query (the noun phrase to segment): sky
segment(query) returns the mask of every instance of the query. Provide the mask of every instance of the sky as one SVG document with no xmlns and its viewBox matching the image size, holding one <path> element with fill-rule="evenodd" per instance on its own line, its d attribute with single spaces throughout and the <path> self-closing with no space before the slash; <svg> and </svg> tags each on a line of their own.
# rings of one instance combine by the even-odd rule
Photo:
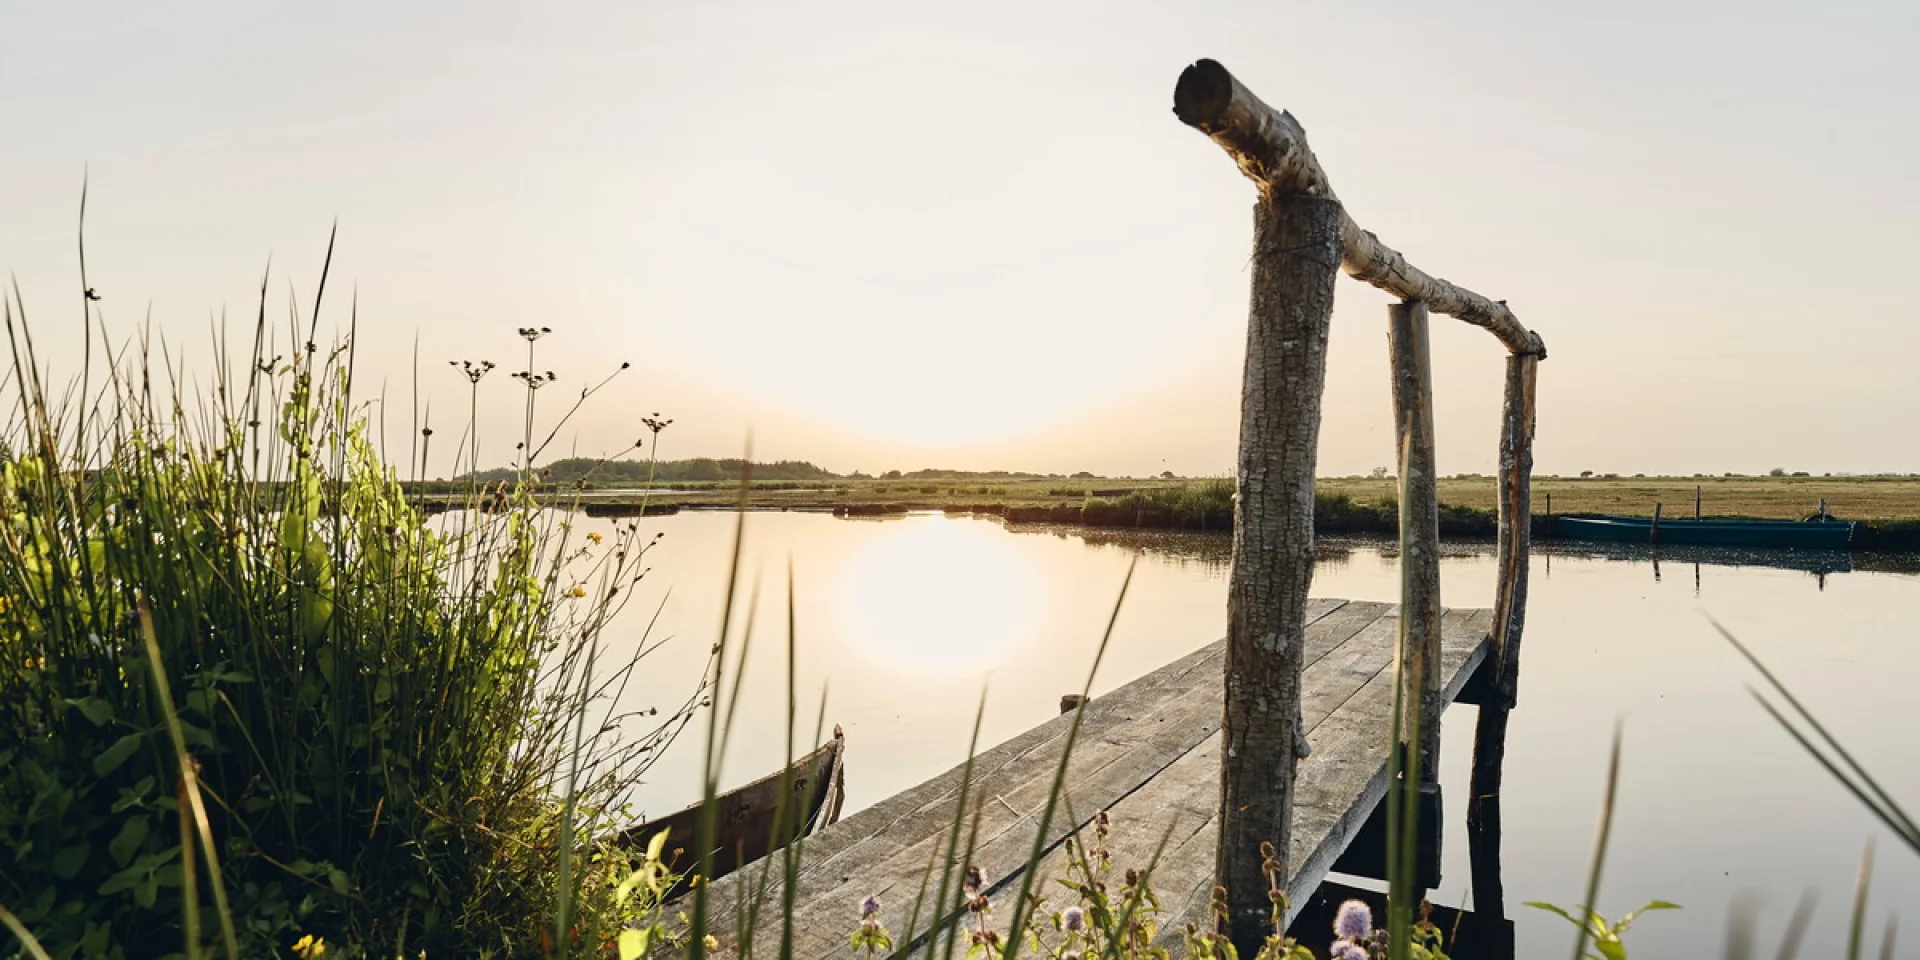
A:
<svg viewBox="0 0 1920 960">
<path fill-rule="evenodd" d="M 360 381 L 401 444 L 416 387 L 442 436 L 464 428 L 467 384 L 446 362 L 490 358 L 502 368 L 481 385 L 482 462 L 504 462 L 519 430 L 520 326 L 551 326 L 533 365 L 560 378 L 541 398 L 542 430 L 580 387 L 633 363 L 562 428 L 560 453 L 610 454 L 645 434 L 641 416 L 671 416 L 661 456 L 734 455 L 811 460 L 835 471 L 944 468 L 1218 476 L 1234 465 L 1254 189 L 1219 149 L 1170 113 L 1180 69 L 1209 56 L 1299 120 L 1352 217 L 1426 270 L 1508 303 L 1550 346 L 1540 373 L 1537 472 L 1920 471 L 1911 279 L 1920 251 L 1920 6 L 1901 2 L 1228 2 L 1206 3 L 592 2 L 478 3 L 17 3 L 0 9 L 0 252 L 56 377 L 78 373 L 81 317 L 74 228 L 83 173 L 89 183 L 87 266 L 112 335 L 130 338 L 147 318 L 191 364 L 205 361 L 212 327 L 248 332 L 271 257 L 270 316 L 311 304 L 331 225 L 340 231 L 321 328 L 340 328 L 358 303 Z M 1392 462 L 1385 294 L 1343 277 L 1333 321 L 1319 467 L 1324 475 L 1358 474 Z M 1436 317 L 1433 336 L 1440 470 L 1489 473 L 1495 465 L 1503 349 L 1484 331 Z"/>
</svg>

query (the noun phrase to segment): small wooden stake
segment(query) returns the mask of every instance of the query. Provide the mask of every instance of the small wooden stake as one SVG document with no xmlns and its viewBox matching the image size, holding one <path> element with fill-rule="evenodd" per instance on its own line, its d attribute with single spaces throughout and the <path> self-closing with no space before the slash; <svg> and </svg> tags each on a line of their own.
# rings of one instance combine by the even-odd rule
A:
<svg viewBox="0 0 1920 960">
<path fill-rule="evenodd" d="M 1657 502 L 1653 513 L 1650 531 L 1650 543 L 1657 545 L 1659 542 L 1659 530 L 1662 512 L 1662 504 Z"/>
<path fill-rule="evenodd" d="M 1697 521 L 1702 519 L 1701 504 L 1701 491 L 1702 489 L 1700 485 L 1696 485 L 1695 510 L 1694 519 Z"/>
</svg>

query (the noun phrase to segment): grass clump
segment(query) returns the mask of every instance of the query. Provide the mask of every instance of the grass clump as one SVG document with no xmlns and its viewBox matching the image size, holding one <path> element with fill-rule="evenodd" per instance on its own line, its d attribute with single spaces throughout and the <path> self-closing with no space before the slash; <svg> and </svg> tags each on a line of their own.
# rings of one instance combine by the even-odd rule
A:
<svg viewBox="0 0 1920 960">
<path fill-rule="evenodd" d="M 471 492 L 475 509 L 429 522 L 407 503 L 397 472 L 378 455 L 354 388 L 351 331 L 330 350 L 314 343 L 318 309 L 273 331 L 263 305 L 241 376 L 222 369 L 195 401 L 183 377 L 140 344 L 115 351 L 89 310 L 89 355 L 107 357 L 61 394 L 46 389 L 18 296 L 6 306 L 15 410 L 0 440 L 0 784 L 0 903 L 56 957 L 269 956 L 324 942 L 328 955 L 545 956 L 593 953 L 643 908 L 649 883 L 596 837 L 653 754 L 685 723 L 699 696 L 652 714 L 631 737 L 602 704 L 634 677 L 634 662 L 598 649 L 600 632 L 633 593 L 649 543 L 633 525 L 576 539 L 563 515 L 536 507 L 532 451 L 523 451 L 519 482 Z M 551 919 L 570 909 L 577 919 L 557 943 Z M 433 430 L 415 423 L 418 463 Z"/>
</svg>

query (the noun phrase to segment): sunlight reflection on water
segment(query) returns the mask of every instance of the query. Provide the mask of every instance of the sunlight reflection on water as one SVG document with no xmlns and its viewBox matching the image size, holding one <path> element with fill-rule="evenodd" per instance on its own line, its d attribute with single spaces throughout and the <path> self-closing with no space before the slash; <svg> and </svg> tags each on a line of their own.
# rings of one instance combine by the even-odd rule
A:
<svg viewBox="0 0 1920 960">
<path fill-rule="evenodd" d="M 1692 550 L 1542 543 L 1535 554 L 1518 707 L 1512 718 L 1505 778 L 1506 882 L 1524 956 L 1566 948 L 1559 920 L 1529 916 L 1519 899 L 1578 900 L 1614 722 L 1626 721 L 1626 750 L 1615 845 L 1600 906 L 1614 913 L 1659 896 L 1690 907 L 1636 926 L 1636 955 L 1679 955 L 1718 942 L 1728 902 L 1753 887 L 1771 896 L 1762 929 L 1776 934 L 1802 887 L 1827 893 L 1813 936 L 1840 937 L 1851 876 L 1866 838 L 1883 833 L 1763 716 L 1745 690 L 1751 677 L 1700 614 L 1717 616 L 1768 661 L 1898 797 L 1920 797 L 1920 744 L 1908 732 L 1920 657 L 1911 626 L 1920 591 L 1912 558 L 1808 556 Z M 745 575 L 762 580 L 758 631 L 723 779 L 739 784 L 777 768 L 785 751 L 785 573 L 789 556 L 795 566 L 800 740 L 809 739 L 816 716 L 848 730 L 848 814 L 960 763 L 983 689 L 988 699 L 981 744 L 993 745 L 1055 715 L 1060 695 L 1081 688 L 1129 560 L 1140 564 L 1093 690 L 1106 691 L 1216 639 L 1223 633 L 1230 539 L 1223 535 L 1025 526 L 933 515 L 856 522 L 818 514 L 748 514 Z M 646 662 L 632 707 L 685 695 L 715 634 L 734 516 L 713 511 L 645 520 L 666 533 L 648 590 L 672 589 L 655 634 L 676 638 Z M 1314 596 L 1393 601 L 1399 596 L 1397 552 L 1390 541 L 1326 537 L 1318 546 Z M 1459 903 L 1468 876 L 1462 819 L 1472 728 L 1469 706 L 1448 713 L 1441 760 L 1448 819 L 1440 900 Z M 1496 570 L 1491 543 L 1445 543 L 1442 599 L 1452 607 L 1490 606 Z M 701 744 L 690 734 L 655 769 L 641 800 L 655 814 L 693 799 Z M 1876 903 L 1920 901 L 1920 866 L 1883 838 Z M 609 629 L 610 644 L 634 643 L 645 618 L 628 615 Z"/>
</svg>

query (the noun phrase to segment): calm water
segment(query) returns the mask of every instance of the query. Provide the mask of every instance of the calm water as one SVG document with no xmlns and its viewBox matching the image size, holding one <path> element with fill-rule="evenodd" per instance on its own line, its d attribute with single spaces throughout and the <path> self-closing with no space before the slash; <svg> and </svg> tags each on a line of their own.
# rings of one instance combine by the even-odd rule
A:
<svg viewBox="0 0 1920 960">
<path fill-rule="evenodd" d="M 1716 616 L 1767 660 L 1891 791 L 1920 807 L 1920 740 L 1911 735 L 1920 664 L 1920 575 L 1815 559 L 1780 569 L 1728 552 L 1571 551 L 1563 548 L 1535 555 L 1518 707 L 1512 719 L 1505 777 L 1505 882 L 1524 957 L 1567 950 L 1571 929 L 1519 901 L 1580 899 L 1613 727 L 1624 722 L 1626 747 L 1615 836 L 1600 904 L 1609 915 L 1661 897 L 1688 909 L 1649 916 L 1633 932 L 1636 955 L 1667 956 L 1720 943 L 1729 905 L 1746 890 L 1764 895 L 1763 938 L 1776 937 L 1801 890 L 1814 886 L 1823 896 L 1809 955 L 1838 954 L 1855 869 L 1867 840 L 1880 838 L 1873 913 L 1920 901 L 1920 861 L 1898 847 L 1762 713 L 1745 689 L 1752 677 L 1702 616 Z M 848 733 L 848 813 L 960 763 L 982 690 L 986 696 L 983 748 L 1055 715 L 1060 694 L 1079 690 L 1130 558 L 1141 560 L 1095 690 L 1109 690 L 1223 634 L 1228 541 L 1220 536 L 1013 528 L 991 521 L 929 515 L 879 520 L 757 512 L 746 518 L 746 578 L 760 577 L 759 626 L 725 774 L 729 784 L 751 780 L 781 764 L 785 695 L 785 577 L 790 560 L 796 584 L 799 711 L 805 739 L 821 710 Z M 646 520 L 666 534 L 649 575 L 656 604 L 668 590 L 653 636 L 675 639 L 645 662 L 646 691 L 664 706 L 690 689 L 717 630 L 733 515 L 695 512 Z M 1390 542 L 1323 541 L 1314 595 L 1397 601 L 1397 558 Z M 1463 823 L 1473 708 L 1449 711 L 1442 767 L 1449 818 L 1441 902 L 1461 903 L 1468 879 Z M 661 814 L 696 799 L 700 736 L 691 733 L 655 766 L 641 801 Z M 1495 575 L 1491 546 L 1454 545 L 1442 561 L 1446 604 L 1490 607 Z M 610 632 L 615 643 L 637 643 L 653 605 L 637 603 Z"/>
</svg>

